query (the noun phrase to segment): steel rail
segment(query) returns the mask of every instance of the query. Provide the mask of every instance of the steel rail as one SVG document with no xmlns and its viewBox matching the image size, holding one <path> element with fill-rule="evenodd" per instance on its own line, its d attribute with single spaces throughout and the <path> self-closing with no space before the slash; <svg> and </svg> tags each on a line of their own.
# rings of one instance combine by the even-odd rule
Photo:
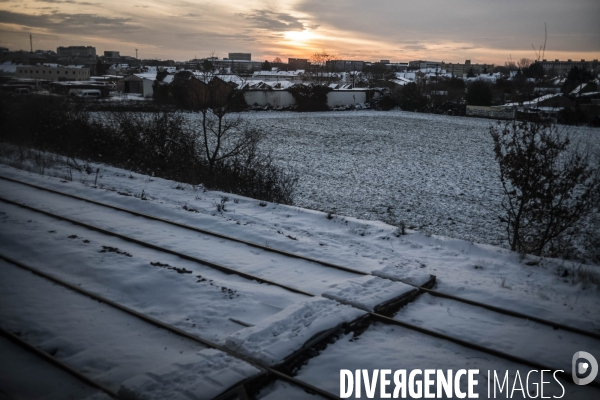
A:
<svg viewBox="0 0 600 400">
<path fill-rule="evenodd" d="M 261 363 L 239 354 L 225 347 L 218 345 L 141 313 L 108 299 L 69 283 L 44 272 L 13 259 L 0 253 L 0 258 L 21 268 L 43 277 L 56 283 L 137 317 L 149 323 L 200 343 L 204 345 L 227 353 L 235 357 L 265 370 L 281 379 L 302 387 L 308 386 L 308 390 L 313 390 L 327 398 L 338 398 L 331 394 L 302 381 L 296 379 Z M 476 344 L 448 335 L 422 327 L 387 317 L 377 313 L 370 312 L 365 315 L 374 320 L 389 325 L 395 325 L 437 338 L 455 343 L 461 346 L 485 353 L 520 364 L 540 370 L 555 372 L 564 378 L 571 377 L 570 373 L 553 368 L 510 354 Z M 600 383 L 593 381 L 591 385 L 600 388 Z"/>
<path fill-rule="evenodd" d="M 339 397 L 332 394 L 274 369 L 269 366 L 238 353 L 225 347 L 212 342 L 144 314 L 118 303 L 63 280 L 36 268 L 25 264 L 12 258 L 0 253 L 0 258 L 14 265 L 69 289 L 89 297 L 95 300 L 108 305 L 153 325 L 211 348 L 224 352 L 271 374 L 277 378 L 281 379 L 329 399 L 338 399 Z"/>
<path fill-rule="evenodd" d="M 447 340 L 450 340 L 454 342 L 470 348 L 513 361 L 542 368 L 546 370 L 555 371 L 555 369 L 549 368 L 506 353 L 467 342 L 451 336 L 441 334 L 438 332 L 399 321 L 390 318 L 376 313 L 369 313 L 373 318 L 393 324 L 400 325 L 429 335 Z M 141 241 L 134 239 L 83 223 L 45 211 L 0 197 L 0 201 L 2 201 L 53 217 L 73 223 L 94 230 L 111 235 L 123 238 L 144 246 L 152 246 L 153 249 L 160 251 L 166 251 L 172 254 L 178 255 L 180 254 L 167 249 L 163 249 L 158 246 L 151 245 Z M 284 285 L 273 282 L 272 284 L 292 291 L 301 293 L 314 298 L 316 295 L 288 287 Z M 236 272 L 231 272 L 251 280 L 257 280 L 262 279 L 248 274 L 242 275 Z M 185 258 L 195 261 L 194 257 L 182 255 Z M 425 293 L 428 289 L 417 287 Z M 445 297 L 451 298 L 454 296 L 442 294 Z M 474 304 L 480 306 L 480 304 Z"/>
<path fill-rule="evenodd" d="M 122 399 L 119 395 L 110 389 L 77 371 L 65 363 L 19 337 L 11 332 L 0 326 L 0 334 L 6 337 L 17 344 L 53 365 L 65 371 L 79 380 L 90 386 L 100 390 L 112 397 L 116 399 Z"/>
<path fill-rule="evenodd" d="M 442 292 L 420 287 L 421 290 L 433 296 L 445 298 L 485 309 L 510 316 L 528 320 L 552 327 L 554 329 L 560 329 L 571 332 L 590 337 L 597 340 L 600 340 L 600 334 L 578 328 L 558 323 L 514 311 L 501 308 L 495 306 L 456 296 Z"/>
<path fill-rule="evenodd" d="M 390 325 L 395 325 L 416 331 L 445 340 L 450 341 L 465 347 L 511 361 L 517 363 L 532 367 L 538 370 L 545 370 L 555 372 L 562 377 L 567 379 L 571 378 L 571 372 L 565 372 L 565 370 L 558 370 L 517 356 L 469 342 L 455 337 L 438 332 L 425 328 L 405 322 L 374 313 L 368 314 L 377 321 Z M 600 382 L 592 381 L 590 384 L 600 389 Z"/>
<path fill-rule="evenodd" d="M 134 215 L 152 220 L 158 221 L 182 228 L 191 230 L 200 233 L 248 245 L 263 250 L 311 262 L 332 268 L 360 275 L 371 275 L 373 274 L 342 266 L 294 253 L 261 245 L 256 243 L 204 229 L 147 214 L 117 206 L 67 193 L 10 178 L 0 175 L 0 179 L 56 194 Z M 446 298 L 499 313 L 518 318 L 530 320 L 534 322 L 549 326 L 555 329 L 560 329 L 591 337 L 600 341 L 600 333 L 593 332 L 579 328 L 510 310 L 442 292 L 407 283 L 408 285 L 416 287 L 434 296 Z"/>
<path fill-rule="evenodd" d="M 180 252 L 142 241 L 131 237 L 114 232 L 85 223 L 63 216 L 59 215 L 30 206 L 0 197 L 0 201 L 48 216 L 54 218 L 74 224 L 103 234 L 108 235 L 148 248 L 180 257 L 180 258 L 188 260 L 228 274 L 234 274 L 246 279 L 258 281 L 258 282 L 280 287 L 286 290 L 314 298 L 315 295 L 307 292 L 272 281 L 226 267 L 219 264 L 188 255 Z"/>
<path fill-rule="evenodd" d="M 316 263 L 325 266 L 343 271 L 360 275 L 370 275 L 369 273 L 338 265 L 324 261 L 304 256 L 291 252 L 266 246 L 242 239 L 190 225 L 166 219 L 152 215 L 132 210 L 102 202 L 55 190 L 10 178 L 0 175 L 0 179 L 56 194 L 108 208 L 148 219 L 165 223 L 182 228 L 191 230 L 200 233 L 240 243 L 263 250 L 287 256 L 292 258 L 296 258 Z"/>
</svg>

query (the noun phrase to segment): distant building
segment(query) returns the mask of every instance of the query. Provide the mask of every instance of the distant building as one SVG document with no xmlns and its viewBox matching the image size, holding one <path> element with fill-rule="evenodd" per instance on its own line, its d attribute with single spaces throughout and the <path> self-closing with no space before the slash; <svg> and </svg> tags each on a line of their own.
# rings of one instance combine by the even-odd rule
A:
<svg viewBox="0 0 600 400">
<path fill-rule="evenodd" d="M 39 49 L 35 51 L 35 54 L 39 55 L 52 56 L 50 57 L 57 56 L 57 53 L 51 50 L 41 50 Z"/>
<path fill-rule="evenodd" d="M 466 105 L 466 115 L 471 117 L 475 117 L 497 119 L 501 119 L 510 120 L 515 118 L 516 114 L 516 107 L 508 105 L 488 107 L 489 106 L 480 106 Z"/>
<path fill-rule="evenodd" d="M 23 65 L 17 67 L 17 71 L 16 78 L 21 79 L 26 79 L 50 81 L 82 81 L 90 79 L 90 70 L 91 69 L 77 66 L 67 66 L 67 67 L 55 64 L 50 64 L 46 65 Z"/>
<path fill-rule="evenodd" d="M 416 60 L 418 61 L 410 61 L 408 66 L 412 69 L 441 69 L 442 67 L 443 62 L 426 61 L 420 60 Z"/>
<path fill-rule="evenodd" d="M 117 91 L 124 93 L 133 93 L 142 95 L 144 97 L 153 97 L 153 86 L 156 79 L 156 73 L 147 73 L 145 74 L 136 74 L 130 75 L 122 79 L 117 82 Z"/>
<path fill-rule="evenodd" d="M 470 60 L 466 60 L 464 64 L 458 63 L 446 63 L 442 62 L 441 69 L 446 70 L 447 73 L 452 75 L 461 77 L 465 74 L 471 72 L 474 74 L 480 74 L 492 72 L 494 68 L 494 64 L 472 64 Z"/>
<path fill-rule="evenodd" d="M 96 48 L 91 46 L 74 46 L 62 47 L 62 46 L 57 48 L 57 53 L 59 57 L 82 58 L 96 58 Z"/>
<path fill-rule="evenodd" d="M 295 71 L 254 71 L 252 78 L 253 80 L 270 81 L 302 81 L 304 73 L 302 71 L 304 70 L 297 70 Z"/>
<path fill-rule="evenodd" d="M 587 70 L 594 74 L 600 73 L 600 66 L 597 58 L 591 61 L 587 61 L 583 59 L 580 61 L 574 61 L 570 59 L 566 61 L 561 61 L 557 59 L 553 61 L 549 61 L 545 60 L 539 61 L 535 61 L 535 63 L 540 63 L 546 74 L 552 75 L 556 75 L 560 76 L 565 75 L 574 67 L 582 68 Z"/>
<path fill-rule="evenodd" d="M 233 73 L 251 73 L 254 71 L 261 70 L 262 62 L 258 61 L 244 60 L 224 60 L 210 60 L 215 68 L 222 69 L 229 69 Z"/>
<path fill-rule="evenodd" d="M 107 58 L 120 58 L 120 52 L 118 51 L 104 51 L 104 57 Z"/>
<path fill-rule="evenodd" d="M 380 64 L 384 64 L 386 68 L 396 72 L 406 71 L 409 65 L 408 63 L 384 63 L 380 62 Z M 386 60 L 381 60 L 384 61 L 388 61 Z"/>
<path fill-rule="evenodd" d="M 365 65 L 365 61 L 349 60 L 331 60 L 326 62 L 326 70 L 333 72 L 344 72 L 359 71 L 363 71 Z"/>
<path fill-rule="evenodd" d="M 229 60 L 233 60 L 237 61 L 240 60 L 251 61 L 251 53 L 229 53 L 228 55 Z"/>
<path fill-rule="evenodd" d="M 308 59 L 307 59 L 288 58 L 288 69 L 289 71 L 302 70 L 308 71 L 310 67 L 310 63 Z"/>
<path fill-rule="evenodd" d="M 17 62 L 17 63 L 10 61 L 2 61 L 4 62 L 0 62 L 0 79 L 4 77 L 15 77 L 17 72 L 17 68 L 23 65 L 21 65 L 21 64 Z"/>
<path fill-rule="evenodd" d="M 46 63 L 50 61 L 48 56 L 46 54 L 32 53 L 24 51 L 8 51 L 10 52 L 0 53 L 0 62 L 9 61 L 16 64 L 18 63 L 24 65 L 33 65 Z"/>
</svg>

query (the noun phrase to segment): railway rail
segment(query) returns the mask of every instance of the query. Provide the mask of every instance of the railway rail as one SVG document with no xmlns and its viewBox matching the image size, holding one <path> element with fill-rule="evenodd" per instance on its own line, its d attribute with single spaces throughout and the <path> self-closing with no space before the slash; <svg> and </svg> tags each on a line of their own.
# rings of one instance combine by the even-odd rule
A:
<svg viewBox="0 0 600 400">
<path fill-rule="evenodd" d="M 93 388 L 98 389 L 115 399 L 120 399 L 119 395 L 105 386 L 81 373 L 62 361 L 54 357 L 48 353 L 36 347 L 9 331 L 0 326 L 0 335 L 4 336 L 13 342 L 42 359 L 73 376 L 80 381 Z"/>
<path fill-rule="evenodd" d="M 0 253 L 0 258 L 3 260 L 50 281 L 122 311 L 141 320 L 180 336 L 194 341 L 211 348 L 222 351 L 238 359 L 253 365 L 266 372 L 274 379 L 279 379 L 328 399 L 337 399 L 337 396 L 282 372 L 275 368 L 271 367 L 230 349 L 197 336 L 144 314 L 56 277 L 52 275 Z M 352 325 L 369 325 L 375 322 L 402 327 L 443 340 L 452 342 L 462 346 L 536 369 L 555 372 L 555 369 L 542 365 L 536 362 L 481 346 L 447 335 L 408 323 L 400 321 L 375 313 L 369 313 Z M 47 353 L 26 342 L 20 338 L 0 327 L 0 334 L 8 337 L 47 361 L 66 371 L 87 384 L 103 391 L 113 398 L 120 399 L 118 394 L 99 383 L 89 378 Z M 556 374 L 566 379 L 570 378 L 570 372 L 558 372 Z M 600 389 L 600 384 L 595 381 L 590 384 Z"/>
<path fill-rule="evenodd" d="M 55 218 L 89 229 L 159 251 L 165 252 L 221 271 L 238 275 L 245 279 L 261 282 L 278 286 L 289 291 L 312 297 L 317 295 L 249 274 L 239 272 L 230 268 L 168 249 L 133 238 L 113 232 L 27 205 L 0 197 L 0 201 L 17 206 Z M 213 348 L 220 350 L 267 371 L 273 376 L 310 390 L 327 398 L 337 398 L 329 393 L 323 391 L 304 382 L 298 383 L 296 379 L 277 370 L 216 344 L 188 333 L 180 329 L 154 319 L 138 312 L 89 292 L 85 292 L 85 294 L 98 300 L 127 312 L 155 325 Z M 461 339 L 402 321 L 395 320 L 375 312 L 369 312 L 363 322 L 369 324 L 376 322 L 392 325 L 396 325 L 444 340 L 450 341 L 465 347 L 534 368 L 555 371 L 556 369 L 542 365 L 536 362 L 483 346 L 468 342 Z M 60 284 L 83 293 L 82 289 L 44 273 L 32 267 L 28 267 L 16 260 L 0 255 L 5 260 Z M 420 293 L 438 294 L 443 297 L 454 299 L 455 296 L 450 296 L 423 288 L 416 287 Z M 546 324 L 554 327 L 558 325 L 548 321 Z M 564 372 L 557 373 L 565 377 L 570 375 Z M 600 383 L 592 382 L 593 386 L 600 387 Z M 590 333 L 589 336 L 597 338 L 595 334 Z M 481 307 L 476 301 L 473 305 Z M 364 272 L 360 275 L 369 275 Z M 488 306 L 484 306 L 492 311 Z"/>
<path fill-rule="evenodd" d="M 363 276 L 372 274 L 366 272 L 298 254 L 248 241 L 213 231 L 147 214 L 106 203 L 52 189 L 0 175 L 0 179 L 10 182 L 88 203 L 167 224 L 199 233 L 247 245 L 262 250 L 321 265 L 325 267 Z M 600 340 L 600 333 L 590 331 L 530 315 L 465 298 L 434 290 L 424 285 L 419 286 L 406 283 L 434 296 L 445 298 L 506 315 L 531 321 L 552 327 L 554 329 L 559 329 L 579 334 Z M 167 252 L 195 262 L 229 273 L 237 274 L 243 277 L 251 278 L 260 282 L 274 285 L 309 296 L 315 296 L 307 292 L 228 268 L 208 261 L 156 246 L 158 250 Z M 13 204 L 91 229 L 117 237 L 135 243 L 150 247 L 155 246 L 128 237 L 61 216 L 0 197 L 0 201 L 9 202 Z"/>
<path fill-rule="evenodd" d="M 221 351 L 265 371 L 273 377 L 287 382 L 328 399 L 335 399 L 339 397 L 281 372 L 265 364 L 238 353 L 228 348 L 192 334 L 111 300 L 82 288 L 45 272 L 0 253 L 0 259 L 64 287 L 133 316 L 147 323 L 203 345 L 207 347 Z M 44 359 L 51 362 L 56 366 L 68 372 L 89 385 L 103 391 L 114 398 L 121 398 L 118 394 L 99 383 L 89 378 L 45 352 L 28 343 L 0 326 L 0 333 L 17 342 Z"/>
</svg>

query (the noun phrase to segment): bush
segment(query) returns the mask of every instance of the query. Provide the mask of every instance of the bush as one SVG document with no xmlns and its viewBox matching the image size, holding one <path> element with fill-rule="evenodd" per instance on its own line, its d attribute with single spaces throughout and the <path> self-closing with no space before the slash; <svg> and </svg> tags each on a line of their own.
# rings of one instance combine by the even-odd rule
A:
<svg viewBox="0 0 600 400">
<path fill-rule="evenodd" d="M 28 96 L 17 98 L 0 97 L 0 140 L 56 153 L 70 157 L 103 162 L 135 171 L 195 185 L 201 183 L 210 188 L 231 192 L 272 202 L 291 204 L 298 179 L 296 175 L 276 165 L 270 155 L 261 152 L 259 145 L 262 134 L 252 135 L 250 145 L 240 147 L 228 157 L 214 159 L 210 166 L 201 132 L 188 125 L 183 113 L 170 111 L 157 111 L 148 113 L 112 112 L 92 117 L 80 104 L 64 98 L 44 96 Z M 251 127 L 238 125 L 243 140 L 249 139 L 246 134 L 254 132 Z M 227 139 L 219 145 L 227 150 Z"/>
<path fill-rule="evenodd" d="M 379 92 L 379 96 L 373 98 L 370 102 L 371 108 L 377 110 L 386 111 L 390 110 L 398 105 L 397 99 L 389 88 L 380 88 L 376 90 Z"/>
<path fill-rule="evenodd" d="M 328 87 L 314 84 L 308 85 L 297 84 L 289 88 L 288 90 L 292 95 L 296 101 L 298 107 L 297 111 L 325 111 L 329 110 L 327 103 L 327 95 L 332 89 Z"/>
<path fill-rule="evenodd" d="M 567 134 L 559 131 L 556 125 L 540 122 L 520 122 L 512 121 L 490 127 L 490 131 L 494 144 L 495 156 L 500 168 L 500 177 L 504 193 L 503 208 L 505 212 L 500 218 L 506 225 L 508 240 L 512 250 L 540 255 L 549 247 L 568 249 L 570 241 L 564 242 L 565 237 L 576 232 L 575 225 L 592 211 L 600 201 L 600 171 L 588 156 L 570 147 L 570 140 Z"/>
<path fill-rule="evenodd" d="M 468 105 L 479 106 L 491 106 L 492 102 L 493 94 L 491 88 L 489 84 L 481 80 L 477 80 L 469 85 L 468 90 L 466 96 L 466 100 Z"/>
<path fill-rule="evenodd" d="M 411 82 L 403 86 L 401 92 L 401 96 L 400 105 L 403 111 L 420 111 L 427 107 L 428 102 L 427 98 L 422 93 L 420 86 L 415 83 Z"/>
</svg>

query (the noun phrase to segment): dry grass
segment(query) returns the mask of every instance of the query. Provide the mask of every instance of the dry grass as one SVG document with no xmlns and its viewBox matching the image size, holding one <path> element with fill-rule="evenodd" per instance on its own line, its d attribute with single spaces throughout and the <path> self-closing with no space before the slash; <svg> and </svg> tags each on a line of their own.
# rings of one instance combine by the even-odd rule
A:
<svg viewBox="0 0 600 400">
<path fill-rule="evenodd" d="M 580 265 L 573 264 L 570 268 L 570 272 L 571 280 L 573 284 L 582 284 L 583 287 L 586 288 L 594 286 L 600 286 L 600 268 L 592 266 L 586 266 L 579 264 Z"/>
</svg>

